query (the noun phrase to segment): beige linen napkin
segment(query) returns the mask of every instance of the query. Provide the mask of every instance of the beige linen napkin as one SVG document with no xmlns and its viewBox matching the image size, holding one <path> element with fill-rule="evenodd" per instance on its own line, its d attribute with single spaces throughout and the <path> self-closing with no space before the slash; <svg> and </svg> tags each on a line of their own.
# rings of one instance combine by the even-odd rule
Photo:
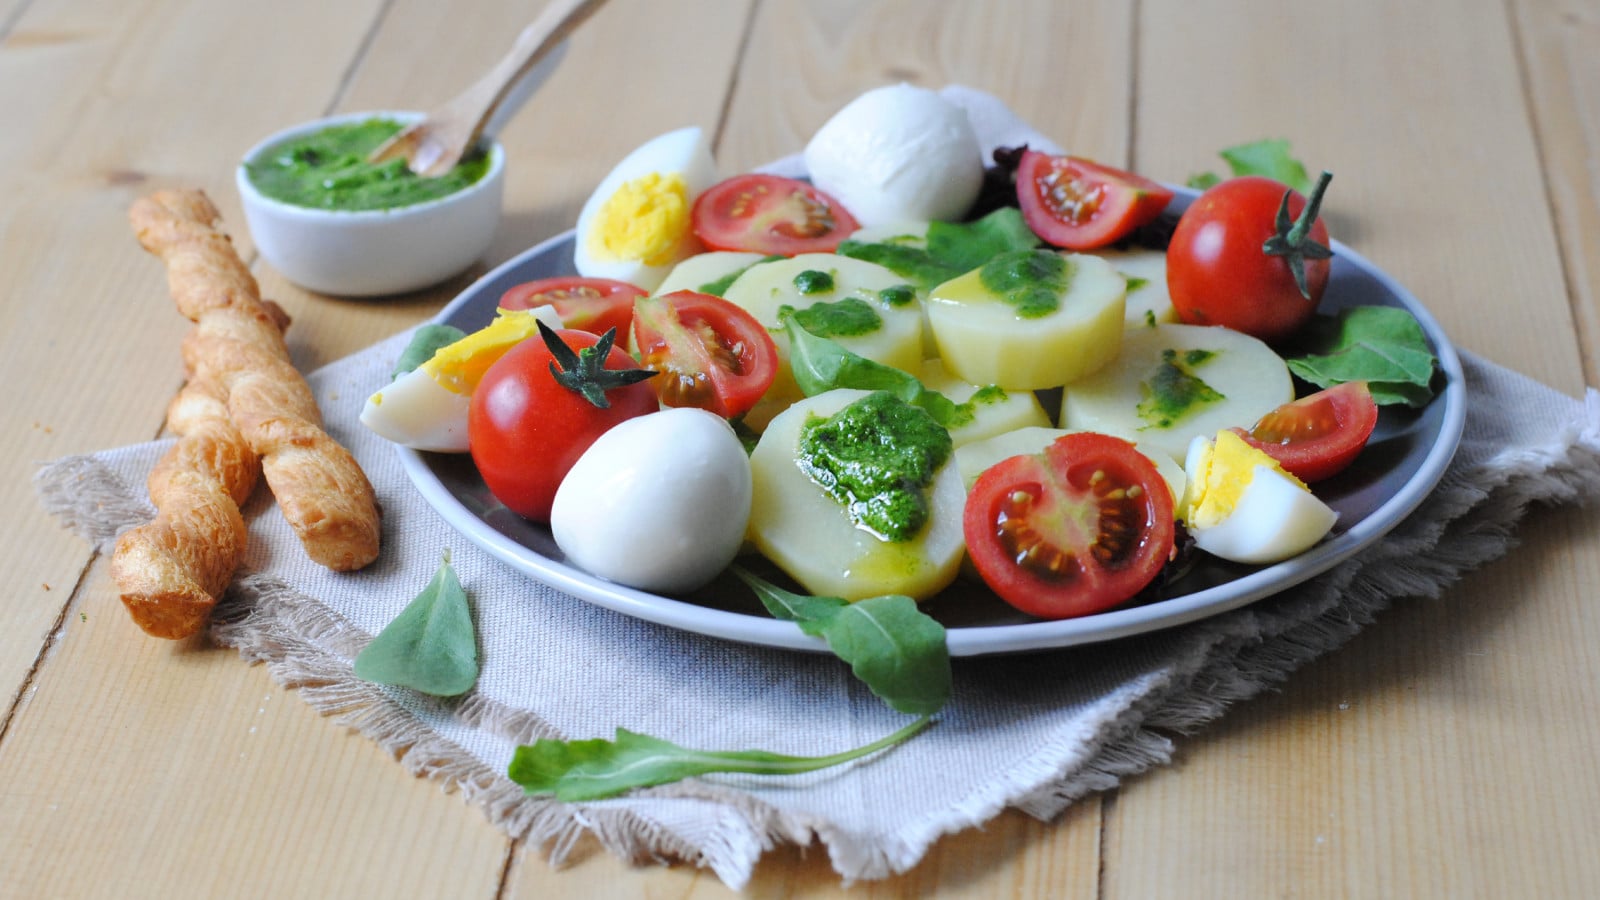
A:
<svg viewBox="0 0 1600 900">
<path fill-rule="evenodd" d="M 309 376 L 332 432 L 366 467 L 384 509 L 384 554 L 364 572 L 335 574 L 308 562 L 265 490 L 246 509 L 251 540 L 240 577 L 219 607 L 212 638 L 267 666 L 305 700 L 391 749 L 408 769 L 452 785 L 510 834 L 527 837 L 559 861 L 584 829 L 629 860 L 680 858 L 711 869 L 732 888 L 744 886 L 762 852 L 778 843 L 822 841 L 844 880 L 879 878 L 914 867 L 939 836 L 982 824 L 1008 806 L 1049 818 L 1083 795 L 1172 758 L 1172 734 L 1192 731 L 1350 637 L 1394 599 L 1436 595 L 1466 571 L 1506 552 L 1516 523 L 1532 504 L 1575 502 L 1600 496 L 1600 392 L 1579 401 L 1471 355 L 1463 355 L 1470 409 L 1460 450 L 1434 493 L 1391 535 L 1310 582 L 1248 607 L 1186 626 L 1108 644 L 1023 655 L 955 660 L 953 699 L 934 727 L 890 752 L 840 769 L 787 777 L 711 776 L 576 807 L 524 795 L 503 775 L 515 745 L 541 737 L 610 737 L 618 726 L 693 747 L 823 755 L 869 742 L 906 724 L 830 657 L 741 645 L 658 626 L 610 612 L 536 583 L 467 543 L 413 489 L 391 446 L 356 423 L 363 399 L 383 384 L 408 335 L 402 333 Z M 361 682 L 351 675 L 352 657 L 427 583 L 446 547 L 474 606 L 483 665 L 478 687 L 462 700 L 442 701 Z M 168 443 L 154 442 L 50 462 L 36 476 L 43 504 L 69 527 L 106 551 L 117 533 L 150 517 L 143 478 Z M 970 111 L 989 145 L 1041 142 L 991 97 L 948 88 Z"/>
</svg>

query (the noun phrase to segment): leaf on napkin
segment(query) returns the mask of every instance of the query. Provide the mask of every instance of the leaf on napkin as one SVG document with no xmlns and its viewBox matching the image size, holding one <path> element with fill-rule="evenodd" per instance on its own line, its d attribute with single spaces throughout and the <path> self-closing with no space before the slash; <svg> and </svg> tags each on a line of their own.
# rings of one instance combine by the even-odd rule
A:
<svg viewBox="0 0 1600 900">
<path fill-rule="evenodd" d="M 1381 405 L 1405 404 L 1416 408 L 1426 405 L 1433 395 L 1432 382 L 1439 365 L 1418 322 L 1410 312 L 1397 307 L 1360 306 L 1343 309 L 1336 317 L 1320 316 L 1314 319 L 1297 345 L 1298 354 L 1285 359 L 1292 374 L 1325 389 L 1349 381 L 1366 381 L 1374 400 Z"/>
<path fill-rule="evenodd" d="M 447 549 L 441 565 L 425 589 L 355 657 L 353 673 L 364 681 L 406 687 L 434 696 L 453 697 L 470 690 L 478 677 L 477 644 L 467 598 L 453 569 Z"/>
<path fill-rule="evenodd" d="M 901 595 L 885 595 L 851 603 L 839 598 L 810 596 L 786 591 L 737 565 L 731 571 L 752 588 L 774 618 L 795 622 L 805 633 L 823 638 L 835 655 L 852 666 L 853 674 L 893 709 L 910 714 L 929 716 L 946 705 L 951 694 L 952 676 L 944 626 L 920 611 L 912 598 Z"/>
<path fill-rule="evenodd" d="M 418 327 L 414 332 L 408 344 L 397 359 L 391 374 L 392 379 L 416 369 L 426 362 L 440 349 L 466 336 L 464 331 L 453 326 L 436 323 L 429 323 Z"/>
<path fill-rule="evenodd" d="M 819 757 L 790 756 L 760 750 L 708 751 L 685 748 L 660 739 L 618 728 L 612 741 L 601 739 L 564 741 L 545 739 L 516 748 L 507 775 L 529 795 L 552 795 L 558 800 L 570 802 L 593 800 L 614 796 L 633 788 L 653 786 L 700 775 L 723 772 L 768 775 L 799 774 L 843 764 L 898 744 L 926 728 L 932 721 L 926 715 L 879 740 L 848 751 Z"/>
</svg>

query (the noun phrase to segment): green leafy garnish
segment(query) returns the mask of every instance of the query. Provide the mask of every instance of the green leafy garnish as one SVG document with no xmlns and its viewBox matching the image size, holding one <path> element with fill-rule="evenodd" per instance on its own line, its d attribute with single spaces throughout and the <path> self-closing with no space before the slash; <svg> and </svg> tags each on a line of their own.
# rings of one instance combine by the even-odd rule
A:
<svg viewBox="0 0 1600 900">
<path fill-rule="evenodd" d="M 920 289 L 927 290 L 978 267 L 1001 253 L 1036 248 L 1040 242 L 1014 207 L 1003 207 L 973 222 L 965 223 L 932 222 L 929 226 L 925 249 L 903 243 L 866 243 L 850 240 L 843 241 L 837 250 L 839 254 L 875 263 L 890 269 Z"/>
<path fill-rule="evenodd" d="M 813 396 L 837 388 L 887 391 L 910 404 L 926 411 L 941 425 L 947 428 L 959 427 L 972 420 L 973 410 L 966 404 L 959 404 L 937 392 L 926 388 L 917 378 L 899 369 L 862 357 L 833 341 L 810 332 L 800 321 L 792 308 L 780 308 L 779 321 L 789 337 L 791 369 L 798 385 L 806 396 Z"/>
<path fill-rule="evenodd" d="M 414 332 L 409 342 L 396 361 L 391 374 L 392 379 L 415 370 L 430 359 L 438 350 L 455 342 L 466 336 L 466 332 L 453 326 L 435 323 L 428 323 L 418 327 Z"/>
<path fill-rule="evenodd" d="M 1382 306 L 1360 306 L 1344 309 L 1336 316 L 1317 316 L 1306 328 L 1302 340 L 1296 343 L 1296 354 L 1286 360 L 1291 373 L 1324 389 L 1349 381 L 1366 381 L 1374 400 L 1381 405 L 1403 404 L 1418 408 L 1427 404 L 1433 395 L 1432 383 L 1439 364 L 1416 317 L 1402 308 Z"/>
<path fill-rule="evenodd" d="M 773 617 L 796 623 L 805 633 L 823 638 L 838 657 L 852 666 L 853 673 L 877 696 L 899 712 L 928 716 L 943 708 L 951 694 L 952 676 L 944 626 L 922 612 L 912 598 L 900 595 L 885 595 L 851 603 L 839 598 L 812 596 L 785 591 L 738 565 L 730 570 L 754 590 Z"/>
<path fill-rule="evenodd" d="M 477 645 L 467 597 L 453 569 L 448 549 L 437 571 L 424 590 L 354 658 L 354 674 L 360 679 L 380 684 L 407 687 L 432 696 L 451 697 L 470 691 L 478 676 Z"/>
<path fill-rule="evenodd" d="M 1232 176 L 1259 175 L 1273 179 L 1304 194 L 1311 188 L 1312 182 L 1303 163 L 1291 156 L 1289 141 L 1282 139 L 1265 139 L 1221 150 L 1220 155 L 1228 163 Z M 1219 175 L 1207 172 L 1191 176 L 1187 182 L 1188 186 L 1203 190 L 1223 180 Z"/>
<path fill-rule="evenodd" d="M 707 751 L 684 748 L 673 743 L 619 728 L 611 741 L 601 739 L 564 741 L 545 739 L 516 748 L 507 775 L 529 795 L 549 795 L 566 802 L 595 800 L 615 796 L 633 788 L 664 784 L 699 775 L 715 773 L 742 773 L 764 775 L 783 775 L 804 773 L 847 763 L 903 742 L 928 726 L 932 721 L 924 716 L 881 739 L 849 751 L 818 757 L 791 756 L 758 750 L 730 751 Z"/>
</svg>

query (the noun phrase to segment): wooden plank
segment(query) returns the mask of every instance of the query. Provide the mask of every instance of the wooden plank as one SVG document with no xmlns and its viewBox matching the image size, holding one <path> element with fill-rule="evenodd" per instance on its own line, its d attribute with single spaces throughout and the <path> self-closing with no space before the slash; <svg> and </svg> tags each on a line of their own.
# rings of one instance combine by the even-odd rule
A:
<svg viewBox="0 0 1600 900">
<path fill-rule="evenodd" d="M 1106 896 L 1149 896 L 1181 885 L 1191 895 L 1484 896 L 1513 893 L 1533 883 L 1554 894 L 1581 894 L 1595 879 L 1595 864 L 1579 846 L 1595 829 L 1600 780 L 1573 767 L 1599 736 L 1591 715 L 1600 694 L 1592 679 L 1561 674 L 1594 672 L 1600 627 L 1585 612 L 1600 576 L 1593 514 L 1536 511 L 1515 556 L 1485 569 L 1436 601 L 1405 601 L 1345 648 L 1295 675 L 1282 692 L 1245 704 L 1200 737 L 1184 741 L 1179 763 L 1124 786 L 1106 826 Z M 1142 6 L 1136 158 L 1148 173 L 1172 179 L 1215 165 L 1213 149 L 1263 136 L 1288 136 L 1304 159 L 1337 172 L 1328 208 L 1335 234 L 1411 286 L 1459 344 L 1575 393 L 1584 381 L 1580 355 L 1518 77 L 1512 35 L 1497 4 L 1241 4 L 1224 16 L 1212 6 L 1151 2 Z M 1370 59 L 1402 61 L 1374 68 Z"/>
<path fill-rule="evenodd" d="M 1572 313 L 1584 351 L 1586 384 L 1600 385 L 1600 174 L 1593 161 L 1600 156 L 1600 10 L 1584 0 L 1520 0 L 1512 4 L 1545 176 L 1566 272 Z"/>
</svg>

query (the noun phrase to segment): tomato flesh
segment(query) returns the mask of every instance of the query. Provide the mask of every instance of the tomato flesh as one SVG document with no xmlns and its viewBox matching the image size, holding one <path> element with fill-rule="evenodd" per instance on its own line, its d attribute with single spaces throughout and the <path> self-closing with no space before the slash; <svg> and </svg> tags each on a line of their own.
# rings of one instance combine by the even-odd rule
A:
<svg viewBox="0 0 1600 900">
<path fill-rule="evenodd" d="M 1008 604 L 1040 618 L 1059 619 L 1096 613 L 1123 604 L 1152 582 L 1173 553 L 1175 530 L 1171 493 L 1155 465 L 1126 441 L 1099 433 L 1078 433 L 1062 436 L 1041 454 L 1012 457 L 986 470 L 973 485 L 964 511 L 963 526 L 970 557 L 986 584 Z"/>
<path fill-rule="evenodd" d="M 1042 239 L 1055 246 L 1072 250 L 1085 250 L 1109 246 L 1158 216 L 1173 197 L 1173 191 L 1151 180 L 1076 157 L 1056 156 L 1030 150 L 1023 152 L 1016 183 L 1019 205 L 1030 228 Z"/>
<path fill-rule="evenodd" d="M 692 212 L 693 230 L 706 246 L 715 250 L 756 252 L 771 255 L 793 256 L 802 253 L 831 252 L 860 226 L 851 214 L 833 198 L 805 182 L 773 175 L 748 174 L 726 179 L 702 194 L 696 201 Z"/>
<path fill-rule="evenodd" d="M 1226 180 L 1203 193 L 1181 216 L 1170 241 L 1167 256 L 1167 282 L 1174 309 L 1185 324 L 1220 325 L 1249 334 L 1269 343 L 1277 343 L 1299 331 L 1315 313 L 1330 275 L 1330 260 L 1307 259 L 1304 264 L 1309 298 L 1301 294 L 1286 259 L 1263 252 L 1263 243 L 1276 232 L 1277 213 L 1288 187 L 1258 175 Z M 1329 238 L 1326 226 L 1319 216 L 1309 231 L 1310 239 L 1327 247 Z M 1290 192 L 1290 218 L 1298 217 L 1308 201 L 1297 192 Z"/>
<path fill-rule="evenodd" d="M 752 408 L 774 381 L 778 366 L 778 353 L 771 335 L 748 311 L 720 297 L 684 290 L 657 297 L 640 298 L 636 302 L 632 328 L 632 346 L 644 367 L 660 373 L 651 380 L 662 405 L 700 407 L 729 419 L 739 417 Z"/>
<path fill-rule="evenodd" d="M 541 339 L 523 340 L 488 368 L 471 398 L 468 421 L 470 454 L 487 487 L 507 508 L 526 518 L 547 523 L 555 493 L 566 473 L 598 436 L 621 421 L 660 409 L 654 392 L 646 381 L 606 391 L 607 407 L 597 407 L 578 393 L 556 382 L 549 371 L 555 359 Z M 585 331 L 562 330 L 555 333 L 576 352 L 592 347 L 600 338 Z M 638 368 L 621 348 L 612 347 L 604 362 L 607 369 Z"/>
<path fill-rule="evenodd" d="M 1232 429 L 1252 445 L 1272 456 L 1287 471 L 1306 483 L 1324 480 L 1347 468 L 1366 445 L 1376 425 L 1379 410 L 1364 382 L 1347 382 L 1290 402 L 1265 415 L 1249 429 Z"/>
<path fill-rule="evenodd" d="M 543 306 L 553 306 L 562 321 L 563 327 L 601 335 L 614 327 L 619 335 L 627 335 L 632 316 L 634 300 L 648 292 L 630 283 L 612 279 L 572 276 L 536 280 L 513 286 L 504 293 L 498 303 L 498 308 L 514 310 L 531 309 Z"/>
</svg>

